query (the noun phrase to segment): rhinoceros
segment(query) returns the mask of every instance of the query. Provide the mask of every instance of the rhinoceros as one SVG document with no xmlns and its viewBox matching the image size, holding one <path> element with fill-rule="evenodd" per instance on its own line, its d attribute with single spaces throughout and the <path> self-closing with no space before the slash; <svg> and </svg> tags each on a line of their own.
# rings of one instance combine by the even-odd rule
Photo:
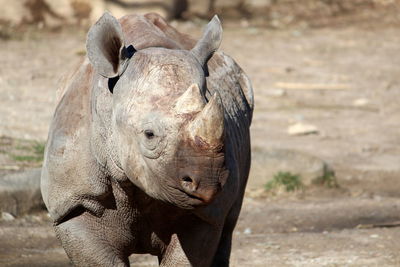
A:
<svg viewBox="0 0 400 267">
<path fill-rule="evenodd" d="M 65 85 L 50 126 L 41 179 L 42 196 L 54 224 L 56 234 L 72 263 L 77 266 L 129 266 L 129 256 L 133 253 L 158 256 L 160 266 L 229 266 L 232 236 L 241 208 L 251 160 L 249 127 L 251 123 L 254 103 L 251 84 L 248 77 L 231 57 L 217 50 L 222 40 L 222 27 L 217 15 L 208 23 L 201 37 L 197 42 L 188 35 L 180 33 L 157 14 L 127 15 L 118 20 L 109 13 L 105 13 L 90 29 L 87 36 L 87 56 Z"/>
</svg>

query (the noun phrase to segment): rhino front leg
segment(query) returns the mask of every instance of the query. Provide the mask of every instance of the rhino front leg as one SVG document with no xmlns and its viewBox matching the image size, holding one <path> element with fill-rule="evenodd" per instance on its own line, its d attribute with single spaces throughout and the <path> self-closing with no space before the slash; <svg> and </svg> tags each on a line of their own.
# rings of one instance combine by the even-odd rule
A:
<svg viewBox="0 0 400 267">
<path fill-rule="evenodd" d="M 181 230 L 171 236 L 171 239 L 162 256 L 160 266 L 164 267 L 181 266 L 206 267 L 211 266 L 214 256 L 218 246 L 221 233 L 221 228 L 204 223 L 200 223 L 196 225 L 181 225 Z M 193 231 L 185 231 L 185 229 L 190 229 Z"/>
<path fill-rule="evenodd" d="M 231 248 L 233 229 L 235 227 L 225 227 L 222 233 L 220 242 L 219 243 L 217 251 L 215 254 L 211 267 L 228 267 L 229 265 L 229 261 L 231 252 Z"/>
<path fill-rule="evenodd" d="M 115 244 L 111 245 L 110 238 L 114 233 L 99 225 L 92 217 L 94 216 L 84 212 L 81 216 L 75 217 L 56 226 L 55 229 L 57 236 L 61 241 L 63 246 L 74 266 L 129 266 L 129 261 L 127 256 L 123 252 L 119 244 Z"/>
<path fill-rule="evenodd" d="M 233 232 L 240 212 L 241 204 L 242 200 L 238 200 L 235 204 L 232 209 L 229 213 L 225 222 L 220 239 L 217 250 L 214 256 L 213 261 L 211 267 L 228 267 L 229 265 L 231 251 L 232 239 Z"/>
<path fill-rule="evenodd" d="M 243 200 L 244 194 L 244 189 L 239 198 L 235 202 L 228 215 L 225 222 L 219 243 L 211 267 L 228 267 L 229 265 L 231 250 L 232 242 L 232 238 L 233 232 L 237 222 L 240 212 Z"/>
<path fill-rule="evenodd" d="M 162 267 L 177 266 L 192 266 L 183 249 L 179 240 L 178 236 L 176 234 L 172 234 L 171 240 L 165 252 L 161 258 L 160 262 L 160 266 Z"/>
</svg>

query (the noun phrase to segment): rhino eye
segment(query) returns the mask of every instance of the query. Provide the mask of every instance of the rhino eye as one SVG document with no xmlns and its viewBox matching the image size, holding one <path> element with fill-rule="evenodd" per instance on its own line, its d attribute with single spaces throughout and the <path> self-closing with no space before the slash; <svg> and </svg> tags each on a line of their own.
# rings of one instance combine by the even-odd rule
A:
<svg viewBox="0 0 400 267">
<path fill-rule="evenodd" d="M 150 113 L 147 118 L 144 119 L 142 124 L 139 127 L 142 129 L 139 136 L 140 149 L 142 153 L 146 158 L 153 159 L 159 158 L 167 144 L 167 140 L 165 140 L 166 131 L 166 127 L 164 126 L 163 122 L 159 120 L 157 115 Z"/>
<path fill-rule="evenodd" d="M 155 136 L 153 131 L 151 130 L 145 130 L 144 133 L 147 139 L 153 139 L 154 137 Z"/>
</svg>

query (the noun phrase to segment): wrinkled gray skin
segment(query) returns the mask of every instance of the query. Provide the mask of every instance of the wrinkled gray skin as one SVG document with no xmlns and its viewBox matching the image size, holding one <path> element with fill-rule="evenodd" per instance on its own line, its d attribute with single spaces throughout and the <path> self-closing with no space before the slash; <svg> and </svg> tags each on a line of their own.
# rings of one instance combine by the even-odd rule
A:
<svg viewBox="0 0 400 267">
<path fill-rule="evenodd" d="M 227 55 L 216 51 L 222 39 L 222 29 L 217 16 L 208 24 L 201 39 L 197 43 L 186 35 L 179 33 L 156 14 L 125 16 L 118 21 L 107 12 L 89 31 L 87 43 L 88 57 L 65 86 L 51 125 L 45 155 L 41 184 L 43 198 L 54 222 L 56 233 L 72 262 L 78 266 L 129 266 L 128 256 L 134 253 L 148 253 L 158 256 L 161 266 L 228 266 L 233 231 L 239 214 L 250 166 L 250 143 L 249 130 L 253 108 L 252 88 L 247 77 L 236 63 Z M 131 57 L 127 52 L 132 44 L 138 51 Z"/>
</svg>

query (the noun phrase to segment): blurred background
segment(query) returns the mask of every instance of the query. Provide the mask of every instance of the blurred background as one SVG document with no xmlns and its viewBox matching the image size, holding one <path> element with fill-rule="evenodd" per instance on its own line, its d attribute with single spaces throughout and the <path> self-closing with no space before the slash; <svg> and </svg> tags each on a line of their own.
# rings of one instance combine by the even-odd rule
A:
<svg viewBox="0 0 400 267">
<path fill-rule="evenodd" d="M 349 23 L 371 22 L 390 23 L 398 23 L 398 1 L 394 0 L 264 0 L 206 0 L 202 1 L 190 0 L 65 0 L 19 0 L 13 1 L 1 0 L 2 10 L 0 21 L 3 26 L 9 26 L 36 25 L 40 28 L 45 27 L 51 28 L 64 27 L 68 25 L 88 25 L 96 21 L 106 9 L 118 17 L 134 12 L 139 13 L 156 12 L 170 20 L 178 19 L 191 20 L 198 18 L 207 19 L 216 13 L 225 19 L 242 21 L 246 27 L 246 20 L 253 25 L 279 28 L 296 25 L 316 27 L 336 25 L 345 25 Z"/>
<path fill-rule="evenodd" d="M 162 1 L 152 0 L 0 0 L 0 266 L 68 266 L 68 259 L 56 239 L 40 196 L 39 179 L 48 128 L 58 97 L 58 90 L 85 55 L 85 41 L 88 28 L 107 10 L 117 17 L 129 14 L 159 13 L 180 31 L 198 38 L 203 27 L 214 14 L 218 14 L 223 22 L 224 35 L 221 49 L 233 57 L 249 76 L 253 84 L 255 97 L 255 110 L 251 129 L 253 162 L 241 216 L 234 234 L 232 266 L 400 266 L 400 230 L 400 42 L 400 0 L 214 0 L 210 1 L 178 0 Z M 149 256 L 135 256 L 133 266 L 157 266 L 157 260 Z"/>
</svg>

